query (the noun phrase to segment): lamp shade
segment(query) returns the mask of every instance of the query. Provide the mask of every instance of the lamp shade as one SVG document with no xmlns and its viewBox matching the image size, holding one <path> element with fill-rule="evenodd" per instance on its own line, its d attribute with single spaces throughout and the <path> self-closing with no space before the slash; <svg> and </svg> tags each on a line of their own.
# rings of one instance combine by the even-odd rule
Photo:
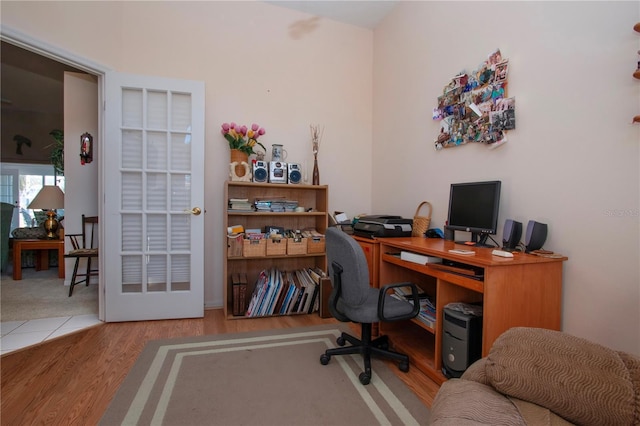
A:
<svg viewBox="0 0 640 426">
<path fill-rule="evenodd" d="M 28 207 L 30 209 L 41 209 L 45 210 L 56 209 L 60 209 L 64 208 L 64 194 L 58 186 L 49 185 L 45 185 L 38 193 Z"/>
</svg>

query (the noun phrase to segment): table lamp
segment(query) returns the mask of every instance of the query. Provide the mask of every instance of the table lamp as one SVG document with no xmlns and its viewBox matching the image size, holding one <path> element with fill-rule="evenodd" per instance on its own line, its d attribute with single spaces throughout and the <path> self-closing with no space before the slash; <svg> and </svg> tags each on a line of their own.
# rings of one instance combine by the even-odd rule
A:
<svg viewBox="0 0 640 426">
<path fill-rule="evenodd" d="M 28 206 L 29 209 L 38 209 L 47 210 L 47 218 L 44 222 L 44 228 L 47 233 L 46 239 L 58 239 L 56 233 L 59 225 L 56 216 L 56 209 L 64 208 L 64 194 L 59 187 L 51 185 L 45 185 L 38 193 L 31 203 Z"/>
</svg>

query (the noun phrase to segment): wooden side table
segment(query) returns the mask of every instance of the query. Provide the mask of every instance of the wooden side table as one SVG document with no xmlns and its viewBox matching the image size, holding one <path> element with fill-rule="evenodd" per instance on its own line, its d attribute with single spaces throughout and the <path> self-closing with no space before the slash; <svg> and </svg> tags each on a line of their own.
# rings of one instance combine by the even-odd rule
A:
<svg viewBox="0 0 640 426">
<path fill-rule="evenodd" d="M 22 250 L 33 250 L 37 252 L 36 259 L 36 270 L 41 270 L 49 268 L 48 250 L 58 250 L 58 277 L 64 279 L 65 277 L 65 267 L 64 248 L 65 250 L 64 240 L 26 239 L 14 239 L 12 243 L 13 249 L 13 280 L 22 280 L 21 259 Z"/>
</svg>

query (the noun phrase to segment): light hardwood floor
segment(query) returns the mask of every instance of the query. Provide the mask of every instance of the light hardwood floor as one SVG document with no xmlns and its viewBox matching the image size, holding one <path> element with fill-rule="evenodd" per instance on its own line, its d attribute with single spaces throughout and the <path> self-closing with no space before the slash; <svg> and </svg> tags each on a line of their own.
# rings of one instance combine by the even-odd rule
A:
<svg viewBox="0 0 640 426">
<path fill-rule="evenodd" d="M 31 347 L 4 355 L 0 358 L 1 396 L 0 421 L 2 425 L 49 424 L 58 425 L 96 425 L 130 369 L 145 345 L 150 340 L 188 336 L 218 334 L 336 323 L 336 319 L 323 319 L 316 315 L 285 316 L 244 320 L 226 320 L 221 310 L 207 310 L 203 319 L 168 320 L 101 324 L 88 329 Z M 407 384 L 426 405 L 430 407 L 439 386 L 415 368 L 404 374 L 393 365 L 392 370 Z"/>
</svg>

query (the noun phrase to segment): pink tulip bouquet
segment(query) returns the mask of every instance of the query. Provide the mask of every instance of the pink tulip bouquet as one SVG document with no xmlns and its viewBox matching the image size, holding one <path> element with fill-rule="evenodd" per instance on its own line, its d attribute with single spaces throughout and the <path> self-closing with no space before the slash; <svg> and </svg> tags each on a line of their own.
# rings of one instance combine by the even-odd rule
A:
<svg viewBox="0 0 640 426">
<path fill-rule="evenodd" d="M 221 133 L 229 143 L 230 149 L 236 149 L 250 155 L 255 153 L 254 148 L 257 145 L 261 146 L 266 152 L 266 149 L 262 143 L 258 142 L 258 138 L 266 133 L 265 129 L 256 124 L 252 124 L 250 129 L 245 126 L 240 126 L 232 122 L 233 123 L 223 123 L 222 126 Z"/>
</svg>

